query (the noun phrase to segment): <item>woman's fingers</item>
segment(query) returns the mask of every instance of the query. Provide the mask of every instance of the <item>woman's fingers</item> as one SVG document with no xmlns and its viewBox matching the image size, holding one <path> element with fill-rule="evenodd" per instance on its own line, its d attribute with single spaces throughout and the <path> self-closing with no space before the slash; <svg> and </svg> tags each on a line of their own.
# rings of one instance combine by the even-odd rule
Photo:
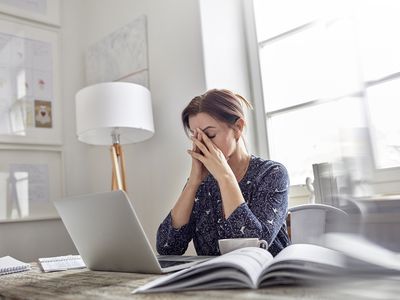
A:
<svg viewBox="0 0 400 300">
<path fill-rule="evenodd" d="M 207 148 L 211 153 L 211 151 L 215 152 L 216 150 L 216 146 L 214 144 L 208 137 L 201 129 L 198 129 L 199 132 L 204 142 L 207 147 Z"/>
<path fill-rule="evenodd" d="M 193 141 L 197 148 L 205 155 L 209 153 L 209 151 L 207 147 L 199 140 L 195 138 L 193 138 Z"/>
<path fill-rule="evenodd" d="M 202 155 L 193 151 L 189 150 L 187 152 L 194 158 L 198 160 L 204 164 L 205 157 Z"/>
<path fill-rule="evenodd" d="M 197 151 L 197 147 L 195 143 L 194 142 L 193 140 L 192 143 L 192 151 Z"/>
</svg>

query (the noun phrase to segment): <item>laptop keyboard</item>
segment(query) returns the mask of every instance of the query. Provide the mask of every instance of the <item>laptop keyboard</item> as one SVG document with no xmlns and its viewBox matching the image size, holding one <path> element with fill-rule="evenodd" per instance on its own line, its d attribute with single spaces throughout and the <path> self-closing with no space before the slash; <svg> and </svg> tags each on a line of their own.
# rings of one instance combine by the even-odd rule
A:
<svg viewBox="0 0 400 300">
<path fill-rule="evenodd" d="M 174 266 L 188 263 L 190 261 L 173 261 L 163 260 L 159 260 L 159 262 L 162 268 L 165 268 Z"/>
</svg>

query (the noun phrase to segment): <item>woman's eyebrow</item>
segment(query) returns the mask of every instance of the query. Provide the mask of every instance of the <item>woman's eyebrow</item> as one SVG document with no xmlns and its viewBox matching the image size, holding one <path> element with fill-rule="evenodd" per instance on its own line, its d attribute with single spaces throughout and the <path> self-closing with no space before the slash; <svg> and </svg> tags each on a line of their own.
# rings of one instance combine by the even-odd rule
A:
<svg viewBox="0 0 400 300">
<path fill-rule="evenodd" d="M 214 129 L 217 127 L 213 126 L 208 126 L 203 129 L 201 129 L 203 132 L 209 129 Z M 189 131 L 192 135 L 194 132 L 194 131 L 190 129 L 189 130 Z"/>
<path fill-rule="evenodd" d="M 208 126 L 203 129 L 202 130 L 202 131 L 206 131 L 208 129 L 214 129 L 217 127 L 212 126 Z"/>
</svg>

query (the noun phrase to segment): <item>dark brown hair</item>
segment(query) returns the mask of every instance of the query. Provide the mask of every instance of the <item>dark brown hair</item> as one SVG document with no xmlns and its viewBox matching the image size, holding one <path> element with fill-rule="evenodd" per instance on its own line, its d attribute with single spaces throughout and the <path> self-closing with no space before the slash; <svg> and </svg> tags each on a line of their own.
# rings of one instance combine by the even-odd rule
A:
<svg viewBox="0 0 400 300">
<path fill-rule="evenodd" d="M 228 90 L 224 89 L 212 89 L 203 94 L 193 98 L 183 111 L 181 117 L 185 132 L 188 136 L 190 131 L 189 122 L 189 117 L 196 115 L 199 113 L 206 113 L 215 119 L 226 123 L 232 127 L 239 118 L 245 120 L 243 107 L 244 105 L 248 108 L 252 109 L 251 103 L 243 97 Z"/>
</svg>

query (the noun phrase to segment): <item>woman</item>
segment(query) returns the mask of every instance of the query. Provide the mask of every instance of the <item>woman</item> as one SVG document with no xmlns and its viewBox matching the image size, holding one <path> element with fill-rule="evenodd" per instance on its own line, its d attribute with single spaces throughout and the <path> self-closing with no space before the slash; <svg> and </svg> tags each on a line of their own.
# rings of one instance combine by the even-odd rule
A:
<svg viewBox="0 0 400 300">
<path fill-rule="evenodd" d="M 183 255 L 192 239 L 198 255 L 220 255 L 217 239 L 258 237 L 267 241 L 271 254 L 275 255 L 290 243 L 285 222 L 287 212 L 289 181 L 285 167 L 277 162 L 262 159 L 248 154 L 242 136 L 245 125 L 243 105 L 251 108 L 251 104 L 242 97 L 227 90 L 214 89 L 192 99 L 182 113 L 182 120 L 186 133 L 192 138 L 193 148 L 187 151 L 192 160 L 190 176 L 180 196 L 171 211 L 159 227 L 157 234 L 157 251 L 163 255 Z"/>
</svg>

